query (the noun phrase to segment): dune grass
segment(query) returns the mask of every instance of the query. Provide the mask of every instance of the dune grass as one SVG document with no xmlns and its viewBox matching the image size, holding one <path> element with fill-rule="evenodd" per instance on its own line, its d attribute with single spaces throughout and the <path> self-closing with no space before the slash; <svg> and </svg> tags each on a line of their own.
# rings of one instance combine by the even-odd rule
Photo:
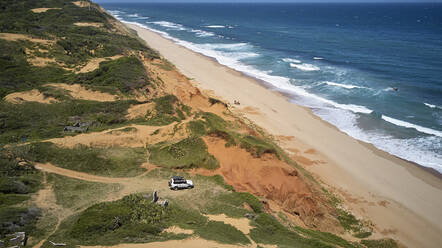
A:
<svg viewBox="0 0 442 248">
<path fill-rule="evenodd" d="M 201 138 L 194 138 L 190 137 L 182 140 L 174 144 L 160 143 L 155 145 L 148 148 L 150 153 L 150 162 L 154 164 L 168 168 L 199 168 L 214 169 L 219 166 L 218 162 L 212 155 L 207 152 L 207 146 Z"/>
<path fill-rule="evenodd" d="M 115 193 L 122 189 L 119 184 L 110 184 L 90 182 L 70 178 L 55 174 L 48 174 L 48 181 L 52 186 L 56 199 L 56 204 L 75 211 L 94 204 L 99 202 L 105 199 L 108 194 Z"/>
<path fill-rule="evenodd" d="M 115 177 L 130 177 L 138 175 L 146 170 L 140 167 L 142 163 L 146 162 L 147 158 L 144 148 L 124 148 L 120 147 L 108 148 L 93 148 L 80 145 L 72 149 L 59 147 L 49 142 L 42 142 L 28 145 L 28 151 L 25 155 L 28 160 L 43 163 L 47 163 L 48 162 L 60 167 L 68 169 L 97 175 Z"/>
</svg>

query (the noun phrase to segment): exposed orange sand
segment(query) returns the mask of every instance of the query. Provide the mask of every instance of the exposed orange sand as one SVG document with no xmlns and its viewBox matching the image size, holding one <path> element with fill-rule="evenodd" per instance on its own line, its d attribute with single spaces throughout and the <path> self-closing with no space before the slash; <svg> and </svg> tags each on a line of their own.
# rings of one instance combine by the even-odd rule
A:
<svg viewBox="0 0 442 248">
<path fill-rule="evenodd" d="M 293 215 L 298 215 L 303 222 L 308 226 L 314 226 L 323 231 L 341 232 L 342 230 L 334 218 L 330 215 L 332 210 L 324 208 L 324 199 L 318 198 L 312 191 L 311 186 L 307 185 L 297 170 L 270 154 L 263 154 L 260 159 L 254 157 L 244 149 L 237 147 L 225 147 L 226 142 L 220 138 L 210 137 L 203 138 L 208 147 L 208 152 L 214 156 L 220 162 L 220 168 L 213 172 L 223 176 L 226 183 L 233 186 L 237 191 L 244 192 L 248 192 L 276 202 L 286 212 Z"/>
</svg>

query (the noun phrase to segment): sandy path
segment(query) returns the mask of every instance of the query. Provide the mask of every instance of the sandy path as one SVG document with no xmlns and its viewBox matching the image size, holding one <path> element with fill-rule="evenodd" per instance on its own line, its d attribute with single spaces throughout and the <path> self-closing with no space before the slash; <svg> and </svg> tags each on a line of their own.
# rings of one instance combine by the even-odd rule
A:
<svg viewBox="0 0 442 248">
<path fill-rule="evenodd" d="M 353 201 L 348 201 L 350 208 L 358 214 L 370 218 L 376 225 L 377 230 L 387 236 L 395 238 L 411 247 L 434 247 L 442 243 L 442 188 L 442 180 L 411 164 L 395 158 L 385 153 L 352 138 L 314 116 L 311 111 L 291 103 L 284 97 L 263 87 L 254 80 L 226 67 L 220 65 L 214 61 L 177 45 L 155 33 L 134 25 L 128 25 L 133 29 L 152 47 L 157 50 L 189 78 L 194 78 L 198 86 L 207 90 L 211 90 L 217 95 L 230 102 L 234 100 L 240 100 L 241 106 L 253 108 L 253 114 L 245 112 L 244 115 L 274 135 L 293 136 L 294 140 L 284 142 L 284 148 L 295 148 L 302 151 L 306 151 L 313 148 L 325 159 L 323 164 L 308 167 L 326 183 L 347 194 Z M 375 204 L 384 200 L 390 204 L 385 205 Z M 309 153 L 302 154 L 309 159 Z"/>
<path fill-rule="evenodd" d="M 71 170 L 58 167 L 53 165 L 49 163 L 41 164 L 43 163 L 36 163 L 36 168 L 43 171 L 56 174 L 61 175 L 72 178 L 86 181 L 104 183 L 120 183 L 132 180 L 132 178 L 121 178 L 105 177 L 93 175 L 81 172 Z"/>
</svg>

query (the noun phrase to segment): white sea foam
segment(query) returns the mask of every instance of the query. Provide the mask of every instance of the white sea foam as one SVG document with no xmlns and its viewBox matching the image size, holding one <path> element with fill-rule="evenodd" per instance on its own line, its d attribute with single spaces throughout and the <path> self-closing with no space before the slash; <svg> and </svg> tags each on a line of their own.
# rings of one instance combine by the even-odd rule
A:
<svg viewBox="0 0 442 248">
<path fill-rule="evenodd" d="M 225 50 L 235 51 L 242 50 L 248 50 L 253 48 L 254 47 L 247 43 L 233 43 L 229 44 L 223 43 L 213 43 L 211 44 L 203 44 L 203 46 L 207 49 L 211 49 L 220 50 L 218 49 Z"/>
<path fill-rule="evenodd" d="M 433 135 L 440 137 L 442 137 L 442 131 L 440 131 L 429 128 L 424 127 L 410 123 L 400 120 L 396 119 L 383 115 L 382 114 L 382 119 L 395 125 L 403 127 L 416 129 L 417 131 L 428 134 Z"/>
<path fill-rule="evenodd" d="M 426 103 L 423 104 L 431 108 L 436 108 L 437 106 L 432 104 Z"/>
<path fill-rule="evenodd" d="M 186 30 L 187 30 L 183 25 L 170 22 L 166 21 L 157 21 L 153 22 L 147 22 L 150 23 L 162 26 L 170 29 L 183 31 Z"/>
<path fill-rule="evenodd" d="M 437 136 L 429 136 L 406 139 L 398 139 L 377 131 L 371 131 L 363 130 L 358 126 L 357 117 L 354 113 L 338 109 L 322 108 L 314 108 L 313 111 L 318 116 L 337 127 L 342 131 L 359 140 L 373 144 L 378 148 L 394 155 L 410 161 L 413 161 L 421 165 L 428 167 L 433 168 L 442 173 L 442 155 L 436 152 L 438 150 L 442 150 L 442 138 Z M 439 147 L 434 148 L 436 144 L 440 144 Z"/>
<path fill-rule="evenodd" d="M 367 88 L 365 87 L 359 86 L 346 84 L 342 84 L 328 81 L 325 81 L 324 83 L 330 86 L 334 86 L 348 89 L 361 88 Z"/>
<path fill-rule="evenodd" d="M 319 57 L 313 57 L 314 60 L 323 60 L 325 58 Z"/>
<path fill-rule="evenodd" d="M 428 107 L 435 109 L 442 109 L 442 107 L 441 106 L 433 105 L 435 104 L 424 103 L 424 105 L 426 105 Z"/>
<path fill-rule="evenodd" d="M 204 27 L 211 28 L 225 28 L 225 26 L 221 25 L 208 25 Z"/>
<path fill-rule="evenodd" d="M 302 62 L 300 60 L 289 58 L 283 58 L 282 61 L 289 63 L 295 63 L 299 64 Z"/>
<path fill-rule="evenodd" d="M 436 135 L 416 138 L 412 139 L 395 139 L 384 134 L 373 132 L 368 133 L 357 126 L 357 113 L 369 114 L 373 111 L 363 106 L 348 104 L 340 104 L 310 93 L 305 90 L 290 83 L 290 78 L 272 75 L 268 72 L 261 71 L 251 66 L 243 64 L 239 60 L 247 55 L 247 48 L 253 47 L 246 43 L 222 44 L 196 44 L 189 42 L 180 40 L 169 35 L 168 33 L 157 30 L 145 25 L 134 22 L 126 22 L 148 29 L 159 34 L 168 39 L 172 40 L 178 44 L 207 56 L 214 58 L 220 63 L 248 75 L 264 81 L 279 89 L 299 96 L 303 99 L 308 99 L 315 113 L 325 120 L 331 123 L 354 138 L 374 144 L 378 148 L 400 157 L 420 164 L 424 166 L 431 167 L 442 173 L 442 157 L 439 153 L 432 152 L 430 148 L 435 144 L 441 144 L 441 132 L 394 119 L 382 115 L 382 119 L 404 126 L 412 127 L 421 132 Z M 215 49 L 224 49 L 229 51 L 218 51 Z M 304 100 L 300 103 L 306 105 Z"/>
<path fill-rule="evenodd" d="M 139 17 L 139 15 L 135 13 L 136 14 L 129 14 L 128 17 Z"/>
<path fill-rule="evenodd" d="M 320 68 L 314 65 L 310 64 L 300 64 L 290 63 L 290 67 L 291 67 L 304 71 L 319 71 L 320 69 Z"/>
<path fill-rule="evenodd" d="M 193 33 L 194 33 L 199 37 L 208 37 L 215 36 L 215 34 L 214 33 L 201 30 L 196 29 L 192 29 L 192 30 L 189 31 Z"/>
</svg>

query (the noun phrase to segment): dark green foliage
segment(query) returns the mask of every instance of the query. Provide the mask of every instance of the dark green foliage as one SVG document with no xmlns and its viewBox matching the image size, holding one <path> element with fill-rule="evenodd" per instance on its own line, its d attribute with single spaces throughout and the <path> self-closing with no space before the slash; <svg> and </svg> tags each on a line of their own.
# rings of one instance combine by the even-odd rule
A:
<svg viewBox="0 0 442 248">
<path fill-rule="evenodd" d="M 144 71 L 140 70 L 140 61 L 123 64 L 109 65 L 99 72 L 107 74 L 106 70 L 111 70 L 113 75 L 99 77 L 96 73 L 89 73 L 85 76 L 75 76 L 56 63 L 45 67 L 36 67 L 29 64 L 26 59 L 25 48 L 33 50 L 37 56 L 47 58 L 55 59 L 59 64 L 63 64 L 70 68 L 78 66 L 85 63 L 92 58 L 98 58 L 124 54 L 134 51 L 143 53 L 146 58 L 159 58 L 158 54 L 146 46 L 133 35 L 124 35 L 116 32 L 110 21 L 112 17 L 98 9 L 98 5 L 92 4 L 90 8 L 81 8 L 76 6 L 69 0 L 43 0 L 39 1 L 27 0 L 18 1 L 10 0 L 0 0 L 0 33 L 13 33 L 24 34 L 32 37 L 56 41 L 54 45 L 49 46 L 42 44 L 38 44 L 27 41 L 6 41 L 0 38 L 0 99 L 11 92 L 29 90 L 48 83 L 65 82 L 71 82 L 75 79 L 81 80 L 85 84 L 93 84 L 85 81 L 95 76 L 94 84 L 102 86 L 102 90 L 113 91 L 119 90 L 124 93 L 129 89 L 142 87 L 148 83 L 147 78 Z M 73 24 L 77 22 L 94 22 L 103 23 L 103 28 L 87 27 L 78 27 Z M 49 10 L 43 13 L 33 13 L 31 9 L 41 7 L 57 7 L 62 9 L 56 10 Z M 38 48 L 48 49 L 48 53 L 40 53 Z M 118 86 L 116 90 L 109 85 Z M 117 76 L 113 81 L 108 78 Z M 126 82 L 121 82 L 127 79 L 126 75 L 130 79 Z"/>
<path fill-rule="evenodd" d="M 217 115 L 209 112 L 205 112 L 201 114 L 203 118 L 206 122 L 207 127 L 209 128 L 209 132 L 216 130 L 220 130 L 223 131 L 225 130 L 227 125 L 226 121 Z"/>
<path fill-rule="evenodd" d="M 187 138 L 177 143 L 168 145 L 169 144 L 158 144 L 153 146 L 149 148 L 150 154 L 150 161 L 154 164 L 170 168 L 201 168 L 214 169 L 219 166 L 218 162 L 212 155 L 207 152 L 207 146 L 201 138 Z"/>
<path fill-rule="evenodd" d="M 209 221 L 205 227 L 196 230 L 196 232 L 201 238 L 205 239 L 214 240 L 221 243 L 240 244 L 250 244 L 249 240 L 242 232 L 230 225 L 223 222 L 213 221 Z"/>
<path fill-rule="evenodd" d="M 25 47 L 29 46 L 28 43 L 22 41 L 18 42 L 7 41 L 0 39 L 0 99 L 1 99 L 8 94 L 16 91 L 29 90 L 43 84 L 60 81 L 63 77 L 66 71 L 61 68 L 56 66 L 36 67 L 32 66 L 27 62 L 25 52 Z M 8 22 L 12 22 L 9 19 Z"/>
<path fill-rule="evenodd" d="M 0 208 L 3 206 L 8 206 L 15 205 L 19 203 L 21 203 L 29 199 L 30 197 L 29 195 L 23 194 L 6 194 L 0 193 Z"/>
<path fill-rule="evenodd" d="M 165 95 L 167 96 L 160 97 L 155 99 L 154 101 L 156 105 L 155 104 L 155 109 L 157 113 L 157 114 L 161 115 L 165 114 L 172 115 L 175 113 L 175 110 L 174 103 L 175 105 L 178 100 L 175 95 Z"/>
<path fill-rule="evenodd" d="M 354 248 L 359 247 L 359 245 L 352 243 L 351 243 L 344 239 L 331 233 L 324 232 L 302 228 L 302 227 L 297 226 L 293 228 L 299 233 L 311 238 L 315 238 L 327 243 L 339 246 L 339 247 L 348 248 Z"/>
<path fill-rule="evenodd" d="M 220 104 L 226 107 L 228 107 L 228 105 L 220 100 L 213 98 L 209 97 L 209 101 L 211 105 L 218 104 Z"/>
<path fill-rule="evenodd" d="M 97 70 L 87 73 L 77 75 L 73 81 L 74 82 L 90 86 L 95 89 L 112 93 L 117 93 L 116 90 L 126 94 L 131 92 L 132 90 L 141 88 L 149 84 L 149 80 L 144 67 L 144 66 L 140 60 L 134 56 L 124 57 L 111 61 L 102 62 Z"/>
<path fill-rule="evenodd" d="M 256 227 L 251 230 L 250 237 L 256 242 L 266 244 L 276 244 L 280 247 L 287 247 L 308 248 L 312 247 L 323 248 L 330 248 L 334 246 L 332 246 L 320 241 L 320 240 L 313 238 L 305 238 L 296 233 L 289 230 L 281 224 L 272 216 L 266 213 L 262 213 L 251 223 Z"/>
<path fill-rule="evenodd" d="M 360 233 L 363 226 L 361 222 L 352 214 L 349 212 L 338 208 L 337 210 L 338 214 L 338 220 L 344 229 L 348 231 L 351 231 L 355 233 Z"/>
<path fill-rule="evenodd" d="M 116 177 L 128 177 L 137 175 L 145 171 L 139 166 L 146 161 L 146 155 L 144 149 L 140 148 L 139 149 L 121 148 L 107 148 L 109 149 L 92 148 L 80 145 L 72 149 L 64 148 L 59 147 L 49 142 L 44 142 L 40 143 L 34 143 L 29 145 L 29 151 L 26 155 L 28 160 L 43 163 L 47 163 L 48 162 L 63 168 L 90 173 L 92 174 Z"/>
<path fill-rule="evenodd" d="M 279 155 L 274 145 L 268 143 L 263 140 L 256 137 L 254 136 L 248 135 L 240 138 L 240 146 L 245 149 L 252 154 L 252 156 L 256 157 L 260 157 L 262 154 L 266 153 L 270 153 L 275 154 L 279 159 Z"/>
<path fill-rule="evenodd" d="M 396 242 L 394 240 L 390 239 L 381 239 L 377 240 L 363 240 L 360 242 L 368 248 L 398 248 L 398 246 Z"/>
<path fill-rule="evenodd" d="M 203 121 L 199 120 L 195 120 L 197 121 L 191 121 L 187 124 L 187 128 L 191 133 L 192 136 L 199 137 L 204 136 L 206 133 L 206 128 Z"/>
<path fill-rule="evenodd" d="M 13 233 L 19 231 L 24 231 L 32 235 L 33 232 L 35 232 L 35 226 L 39 216 L 41 215 L 39 208 L 31 207 L 26 208 L 24 207 L 6 207 L 0 206 L 0 238 L 2 238 L 7 234 Z"/>
<path fill-rule="evenodd" d="M 115 239 L 115 236 L 122 238 L 137 238 L 137 237 L 157 235 L 167 226 L 165 223 L 170 216 L 171 209 L 162 207 L 156 204 L 152 203 L 150 198 L 146 199 L 139 195 L 129 195 L 118 201 L 114 202 L 106 202 L 100 203 L 89 208 L 82 213 L 72 227 L 70 234 L 72 237 L 89 243 L 99 243 L 96 241 L 102 241 L 104 245 L 110 242 L 103 241 L 107 238 Z"/>
<path fill-rule="evenodd" d="M 155 105 L 155 114 L 148 112 L 146 115 L 147 121 L 142 121 L 141 123 L 154 126 L 162 126 L 170 124 L 176 121 L 179 122 L 182 116 L 179 118 L 175 116 L 178 110 L 177 105 L 178 99 L 173 95 L 168 95 L 154 99 Z"/>
<path fill-rule="evenodd" d="M 372 235 L 372 232 L 370 231 L 366 231 L 368 232 L 360 232 L 353 235 L 355 237 L 359 238 L 363 239 L 361 238 L 366 238 Z"/>
<path fill-rule="evenodd" d="M 50 104 L 45 104 L 33 102 L 27 102 L 20 104 L 13 104 L 5 102 L 0 102 L 0 144 L 19 142 L 24 138 L 28 139 L 26 140 L 59 137 L 66 135 L 63 131 L 64 126 L 74 124 L 68 119 L 71 117 L 77 117 L 84 121 L 94 124 L 88 129 L 91 131 L 98 130 L 120 124 L 126 121 L 125 116 L 129 107 L 133 104 L 137 104 L 136 101 L 98 102 L 77 100 L 73 101 Z"/>
<path fill-rule="evenodd" d="M 189 236 L 184 234 L 176 235 L 162 233 L 162 230 L 170 226 L 177 226 L 187 229 L 191 229 L 204 238 L 210 240 L 226 243 L 248 243 L 247 239 L 242 233 L 232 226 L 219 222 L 208 221 L 206 217 L 202 216 L 197 210 L 181 207 L 179 203 L 172 201 L 168 207 L 162 207 L 151 202 L 151 193 L 148 193 L 146 198 L 141 194 L 129 195 L 118 201 L 99 203 L 90 207 L 78 215 L 73 217 L 62 223 L 58 231 L 49 239 L 55 242 L 65 242 L 71 245 L 81 244 L 84 245 L 112 245 L 120 243 L 141 243 L 171 239 L 181 239 Z"/>
<path fill-rule="evenodd" d="M 112 17 L 104 12 L 100 11 L 97 5 L 92 4 L 90 8 L 83 8 L 75 6 L 70 0 L 48 0 L 34 1 L 30 0 L 24 1 L 2 0 L 0 4 L 2 11 L 0 18 L 0 32 L 17 33 L 21 33 L 43 38 L 48 39 L 59 38 L 54 49 L 53 54 L 57 59 L 67 64 L 75 64 L 83 62 L 92 57 L 103 57 L 121 54 L 130 49 L 143 51 L 147 57 L 158 58 L 158 54 L 144 45 L 144 44 L 134 37 L 117 33 L 110 33 L 114 28 L 109 21 Z M 104 28 L 86 27 L 79 27 L 72 24 L 78 22 L 94 22 L 103 23 Z M 42 13 L 33 13 L 30 9 L 49 6 L 62 8 L 58 10 L 52 10 Z M 89 52 L 94 49 L 94 53 Z"/>
<path fill-rule="evenodd" d="M 248 204 L 252 209 L 252 214 L 257 214 L 262 213 L 263 207 L 261 201 L 250 193 L 242 192 L 229 192 L 227 193 L 221 193 L 213 197 L 213 201 L 204 208 L 204 212 L 205 211 L 211 214 L 225 214 L 231 217 L 236 218 L 243 218 L 245 213 L 251 213 L 244 208 L 244 204 Z"/>
</svg>

